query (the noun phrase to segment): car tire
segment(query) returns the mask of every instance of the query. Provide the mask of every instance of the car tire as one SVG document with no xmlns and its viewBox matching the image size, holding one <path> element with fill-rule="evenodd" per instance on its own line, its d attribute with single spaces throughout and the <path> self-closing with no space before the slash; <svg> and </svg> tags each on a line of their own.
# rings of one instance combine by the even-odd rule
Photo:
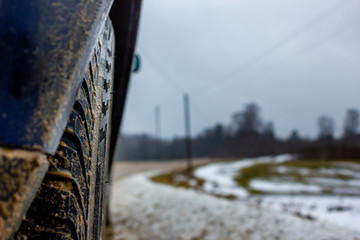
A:
<svg viewBox="0 0 360 240">
<path fill-rule="evenodd" d="M 108 160 L 109 144 L 111 102 L 113 74 L 114 32 L 111 21 L 107 19 L 97 42 L 86 73 L 79 88 L 76 99 L 68 120 L 67 126 L 63 134 L 55 155 L 50 157 L 50 166 L 38 192 L 17 232 L 13 235 L 13 239 L 75 239 L 79 240 L 88 239 L 99 239 L 103 237 L 105 205 L 109 201 L 105 199 L 107 189 L 109 158 Z"/>
</svg>

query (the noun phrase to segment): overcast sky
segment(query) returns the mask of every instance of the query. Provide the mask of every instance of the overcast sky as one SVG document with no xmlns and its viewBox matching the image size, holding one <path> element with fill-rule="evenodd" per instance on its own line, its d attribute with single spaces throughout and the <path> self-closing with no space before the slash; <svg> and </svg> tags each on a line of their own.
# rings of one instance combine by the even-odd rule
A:
<svg viewBox="0 0 360 240">
<path fill-rule="evenodd" d="M 342 132 L 345 111 L 350 107 L 360 109 L 360 1 L 355 0 L 158 0 L 144 0 L 143 5 L 136 52 L 140 54 L 142 61 L 142 68 L 140 72 L 133 75 L 129 89 L 122 131 L 126 133 L 154 133 L 154 109 L 156 105 L 161 105 L 161 135 L 166 138 L 184 135 L 183 92 L 190 93 L 192 134 L 195 135 L 205 128 L 218 123 L 228 124 L 234 112 L 242 110 L 245 103 L 256 102 L 261 106 L 261 114 L 264 119 L 273 121 L 277 137 L 286 137 L 294 127 L 304 136 L 313 137 L 317 135 L 317 120 L 320 115 L 329 115 L 335 119 L 337 135 Z"/>
</svg>

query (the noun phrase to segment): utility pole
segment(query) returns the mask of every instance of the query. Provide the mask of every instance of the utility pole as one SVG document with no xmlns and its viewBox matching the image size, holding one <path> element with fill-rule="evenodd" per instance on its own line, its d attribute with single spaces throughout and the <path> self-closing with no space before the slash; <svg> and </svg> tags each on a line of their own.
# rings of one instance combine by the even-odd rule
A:
<svg viewBox="0 0 360 240">
<path fill-rule="evenodd" d="M 188 170 L 192 170 L 192 148 L 191 139 L 190 120 L 190 109 L 189 96 L 186 92 L 184 95 L 184 111 L 185 129 L 185 138 L 186 150 L 187 166 Z"/>
<path fill-rule="evenodd" d="M 155 113 L 155 138 L 157 150 L 157 157 L 160 159 L 162 159 L 162 152 L 161 135 L 161 118 L 160 109 L 160 105 L 156 105 L 154 113 Z"/>
</svg>

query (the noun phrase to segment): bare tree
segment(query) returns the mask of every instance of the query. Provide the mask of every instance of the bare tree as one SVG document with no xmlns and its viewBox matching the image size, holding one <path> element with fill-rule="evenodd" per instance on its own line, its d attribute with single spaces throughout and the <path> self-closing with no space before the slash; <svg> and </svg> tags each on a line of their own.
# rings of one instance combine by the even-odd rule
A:
<svg viewBox="0 0 360 240">
<path fill-rule="evenodd" d="M 263 132 L 264 137 L 272 139 L 275 139 L 275 134 L 274 125 L 272 121 L 270 121 L 265 124 L 264 123 Z"/>
<path fill-rule="evenodd" d="M 347 137 L 351 137 L 356 135 L 358 127 L 359 127 L 359 122 L 360 118 L 359 113 L 356 109 L 348 109 L 346 115 L 344 123 L 344 136 Z"/>
<path fill-rule="evenodd" d="M 319 139 L 326 140 L 330 140 L 334 138 L 334 133 L 335 125 L 334 121 L 331 117 L 323 115 L 323 116 L 320 117 L 318 121 L 319 133 Z"/>
<path fill-rule="evenodd" d="M 255 103 L 250 103 L 246 105 L 244 110 L 240 112 L 235 113 L 233 116 L 233 122 L 236 134 L 237 133 L 244 133 L 248 134 L 255 133 L 259 133 L 261 129 L 262 122 L 260 116 L 260 107 Z"/>
<path fill-rule="evenodd" d="M 290 134 L 288 138 L 289 141 L 297 141 L 301 140 L 300 134 L 299 133 L 297 129 L 293 129 Z"/>
</svg>

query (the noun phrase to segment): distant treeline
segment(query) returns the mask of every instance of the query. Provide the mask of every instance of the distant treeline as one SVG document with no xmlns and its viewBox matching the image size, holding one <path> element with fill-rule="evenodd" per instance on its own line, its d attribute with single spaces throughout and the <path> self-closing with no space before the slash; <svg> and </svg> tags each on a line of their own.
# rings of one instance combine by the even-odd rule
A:
<svg viewBox="0 0 360 240">
<path fill-rule="evenodd" d="M 250 103 L 245 105 L 243 110 L 233 114 L 231 123 L 226 126 L 219 124 L 207 129 L 192 139 L 193 157 L 238 158 L 268 155 L 275 155 L 283 153 L 293 153 L 298 154 L 300 158 L 313 159 L 360 159 L 360 135 L 358 131 L 359 125 L 359 111 L 350 108 L 346 113 L 343 135 L 341 138 L 334 138 L 334 120 L 328 116 L 321 116 L 318 120 L 318 139 L 306 139 L 301 137 L 297 130 L 292 130 L 287 139 L 280 139 L 276 137 L 273 123 L 270 121 L 267 122 L 262 119 L 260 113 L 260 107 L 255 103 Z M 185 158 L 185 138 L 175 138 L 171 140 L 164 140 L 155 138 L 147 134 L 140 135 L 126 135 L 122 136 L 119 148 L 117 152 L 117 159 L 122 160 L 161 160 L 180 159 Z"/>
</svg>

